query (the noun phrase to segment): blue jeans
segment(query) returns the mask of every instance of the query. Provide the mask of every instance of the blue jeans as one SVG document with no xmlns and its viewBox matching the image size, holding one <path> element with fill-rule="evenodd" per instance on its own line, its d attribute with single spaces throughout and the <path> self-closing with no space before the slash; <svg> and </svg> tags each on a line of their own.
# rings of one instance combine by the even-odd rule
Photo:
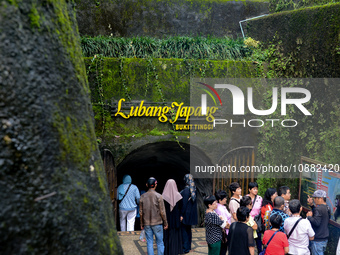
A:
<svg viewBox="0 0 340 255">
<path fill-rule="evenodd" d="M 328 241 L 327 240 L 323 241 L 316 241 L 312 240 L 314 241 L 310 241 L 311 254 L 314 255 L 323 255 L 326 249 L 327 243 Z"/>
<path fill-rule="evenodd" d="M 156 238 L 157 250 L 157 254 L 160 255 L 164 255 L 164 251 L 163 234 L 163 226 L 161 223 L 160 225 L 146 226 L 144 226 L 145 233 L 147 244 L 147 251 L 148 255 L 154 255 L 153 244 L 153 236 L 154 234 Z"/>
</svg>

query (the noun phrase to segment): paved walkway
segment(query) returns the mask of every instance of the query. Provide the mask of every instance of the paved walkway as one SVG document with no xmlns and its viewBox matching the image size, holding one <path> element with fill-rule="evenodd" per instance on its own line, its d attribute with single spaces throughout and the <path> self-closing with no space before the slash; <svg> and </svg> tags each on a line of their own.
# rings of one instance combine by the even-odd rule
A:
<svg viewBox="0 0 340 255">
<path fill-rule="evenodd" d="M 140 231 L 135 231 L 131 232 L 117 232 L 120 239 L 123 249 L 125 255 L 147 255 L 147 251 L 146 242 L 139 241 Z M 205 240 L 205 228 L 193 228 L 192 231 L 193 240 L 192 241 L 192 252 L 188 253 L 191 255 L 197 255 L 208 254 L 208 249 L 207 244 Z M 157 255 L 155 242 L 154 241 L 155 253 Z"/>
</svg>

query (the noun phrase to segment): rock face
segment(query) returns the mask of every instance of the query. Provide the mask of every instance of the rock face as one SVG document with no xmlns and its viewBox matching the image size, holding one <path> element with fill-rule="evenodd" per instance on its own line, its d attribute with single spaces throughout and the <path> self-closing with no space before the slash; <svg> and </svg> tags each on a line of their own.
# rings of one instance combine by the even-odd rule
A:
<svg viewBox="0 0 340 255">
<path fill-rule="evenodd" d="M 77 18 L 81 35 L 99 36 L 98 35 L 131 37 L 138 36 L 164 37 L 167 36 L 194 36 L 235 37 L 242 36 L 239 24 L 239 21 L 269 12 L 269 1 L 235 1 L 201 0 L 194 1 L 188 0 L 106 0 L 101 1 L 85 0 L 76 0 Z"/>
<path fill-rule="evenodd" d="M 253 20 L 248 22 L 248 36 L 267 44 L 281 41 L 280 46 L 280 51 L 291 58 L 294 64 L 290 63 L 285 73 L 286 77 L 340 78 L 340 50 L 339 46 L 340 42 L 340 11 L 340 3 L 335 3 L 311 8 L 307 8 L 273 14 L 262 18 Z M 267 33 L 262 33 L 265 28 Z"/>
<path fill-rule="evenodd" d="M 104 170 L 96 142 L 86 72 L 80 50 L 78 30 L 72 1 L 59 0 L 55 1 L 0 1 L 0 146 L 0 254 L 123 254 L 116 233 Z"/>
</svg>

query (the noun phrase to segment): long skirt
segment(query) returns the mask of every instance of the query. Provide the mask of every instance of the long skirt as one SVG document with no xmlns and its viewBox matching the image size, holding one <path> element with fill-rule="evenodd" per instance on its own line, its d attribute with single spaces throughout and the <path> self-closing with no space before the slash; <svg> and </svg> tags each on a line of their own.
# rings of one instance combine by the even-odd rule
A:
<svg viewBox="0 0 340 255">
<path fill-rule="evenodd" d="M 170 229 L 164 230 L 164 243 L 165 249 L 164 254 L 167 255 L 173 255 L 182 254 L 182 237 L 180 228 L 172 228 L 174 229 Z"/>
</svg>

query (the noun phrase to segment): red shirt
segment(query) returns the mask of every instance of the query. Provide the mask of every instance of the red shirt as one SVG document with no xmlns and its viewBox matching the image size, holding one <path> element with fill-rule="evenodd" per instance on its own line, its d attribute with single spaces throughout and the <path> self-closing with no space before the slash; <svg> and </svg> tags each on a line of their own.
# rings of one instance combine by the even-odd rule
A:
<svg viewBox="0 0 340 255">
<path fill-rule="evenodd" d="M 265 255 L 284 255 L 284 247 L 289 247 L 289 245 L 286 234 L 285 234 L 282 232 L 278 232 L 273 238 L 270 243 L 268 247 L 267 246 Z M 266 245 L 271 237 L 275 232 L 276 231 L 270 230 L 266 230 L 263 237 L 263 244 Z"/>
<path fill-rule="evenodd" d="M 265 205 L 267 206 L 262 206 L 261 210 L 261 214 L 262 222 L 264 217 L 266 211 L 269 211 L 267 210 L 272 211 L 273 209 L 273 207 L 269 204 Z"/>
</svg>

